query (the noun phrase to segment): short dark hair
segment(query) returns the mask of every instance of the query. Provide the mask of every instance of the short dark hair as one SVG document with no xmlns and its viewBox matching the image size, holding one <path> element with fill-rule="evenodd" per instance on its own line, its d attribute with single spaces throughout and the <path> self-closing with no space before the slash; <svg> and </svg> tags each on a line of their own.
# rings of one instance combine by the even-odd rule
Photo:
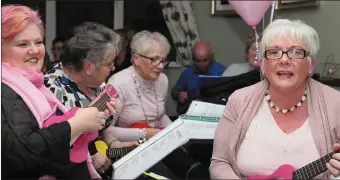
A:
<svg viewBox="0 0 340 180">
<path fill-rule="evenodd" d="M 122 28 L 114 30 L 115 32 L 121 36 L 121 38 L 128 41 L 128 39 L 127 35 L 128 31 L 126 29 Z"/>
<path fill-rule="evenodd" d="M 109 51 L 114 51 L 116 55 L 121 48 L 120 36 L 116 34 L 113 30 L 101 24 L 94 22 L 85 22 L 74 28 L 74 32 L 72 37 L 68 40 L 66 42 L 64 46 L 63 51 L 61 55 L 61 62 L 64 68 L 68 68 L 77 71 L 83 70 L 83 65 L 85 61 L 90 61 L 98 66 L 100 62 L 105 59 Z"/>
<path fill-rule="evenodd" d="M 52 42 L 52 46 L 57 43 L 59 42 L 63 42 L 64 43 L 65 42 L 65 38 L 63 36 L 59 36 L 55 38 Z"/>
</svg>

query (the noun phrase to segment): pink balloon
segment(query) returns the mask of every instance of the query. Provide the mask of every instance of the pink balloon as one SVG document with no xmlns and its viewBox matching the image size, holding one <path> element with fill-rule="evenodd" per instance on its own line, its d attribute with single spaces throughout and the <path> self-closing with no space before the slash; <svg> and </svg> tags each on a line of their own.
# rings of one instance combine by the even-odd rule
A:
<svg viewBox="0 0 340 180">
<path fill-rule="evenodd" d="M 229 0 L 230 5 L 233 7 L 233 8 L 242 18 L 249 26 L 255 26 L 260 22 L 263 17 L 265 13 L 271 5 L 272 4 L 272 0 L 250 0 L 246 1 L 242 0 Z"/>
</svg>

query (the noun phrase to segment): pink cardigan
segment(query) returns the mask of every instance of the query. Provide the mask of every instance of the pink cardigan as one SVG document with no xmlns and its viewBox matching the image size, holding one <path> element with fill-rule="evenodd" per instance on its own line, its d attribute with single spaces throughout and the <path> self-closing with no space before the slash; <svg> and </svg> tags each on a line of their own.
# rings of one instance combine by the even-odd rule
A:
<svg viewBox="0 0 340 180">
<path fill-rule="evenodd" d="M 259 108 L 264 97 L 265 91 L 268 87 L 268 81 L 264 80 L 256 84 L 236 91 L 230 96 L 224 112 L 223 116 L 218 125 L 215 134 L 213 151 L 210 168 L 210 174 L 212 179 L 235 179 L 246 178 L 241 176 L 236 163 L 236 159 L 239 148 L 251 122 Z M 320 155 L 323 156 L 333 151 L 332 146 L 340 140 L 340 92 L 332 88 L 322 84 L 312 79 L 308 79 L 308 85 L 307 89 L 308 93 L 308 100 L 307 98 L 309 116 L 312 133 L 314 139 Z M 328 177 L 328 173 L 324 173 L 324 178 Z"/>
</svg>

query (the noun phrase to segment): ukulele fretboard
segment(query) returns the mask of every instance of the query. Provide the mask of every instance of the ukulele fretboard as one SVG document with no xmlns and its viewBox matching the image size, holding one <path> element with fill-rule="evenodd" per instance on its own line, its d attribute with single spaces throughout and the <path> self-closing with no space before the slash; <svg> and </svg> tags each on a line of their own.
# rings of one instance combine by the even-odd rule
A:
<svg viewBox="0 0 340 180">
<path fill-rule="evenodd" d="M 122 148 L 112 148 L 107 150 L 107 156 L 110 158 L 117 158 L 122 157 L 129 153 L 130 152 L 137 147 L 124 147 Z"/>
<path fill-rule="evenodd" d="M 103 112 L 106 108 L 106 103 L 110 101 L 110 97 L 106 92 L 102 97 L 97 100 L 91 107 L 95 107 L 98 108 L 99 111 Z"/>
<path fill-rule="evenodd" d="M 333 154 L 338 153 L 340 152 L 340 150 L 337 150 L 333 152 L 328 154 L 313 162 L 293 172 L 293 180 L 307 180 L 311 179 L 324 172 L 327 170 L 326 163 L 331 159 Z"/>
</svg>

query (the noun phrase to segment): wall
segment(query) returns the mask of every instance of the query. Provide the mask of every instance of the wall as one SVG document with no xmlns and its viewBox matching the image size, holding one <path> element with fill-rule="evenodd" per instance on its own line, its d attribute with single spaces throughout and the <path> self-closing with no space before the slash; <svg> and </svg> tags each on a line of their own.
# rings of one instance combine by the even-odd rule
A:
<svg viewBox="0 0 340 180">
<path fill-rule="evenodd" d="M 210 42 L 214 51 L 216 59 L 225 65 L 228 65 L 235 62 L 240 62 L 244 61 L 244 42 L 252 29 L 246 25 L 242 19 L 238 17 L 234 18 L 224 17 L 215 17 L 210 15 L 210 1 L 192 1 L 192 6 L 198 27 L 198 31 L 202 40 L 206 40 Z M 319 9 L 313 8 L 304 8 L 300 9 L 276 11 L 275 14 L 275 18 L 286 18 L 301 19 L 316 29 L 319 34 L 321 42 L 321 48 L 317 58 L 318 63 L 316 69 L 317 72 L 321 72 L 323 66 L 321 63 L 325 62 L 326 56 L 330 53 L 334 53 L 336 59 L 340 64 L 340 53 L 339 49 L 340 45 L 339 43 L 340 39 L 340 18 L 336 15 L 339 15 L 340 2 L 336 1 L 321 1 L 321 5 Z M 165 71 L 169 78 L 169 87 L 173 87 L 183 69 L 181 68 L 170 68 Z M 176 104 L 170 97 L 169 99 L 167 109 L 167 113 L 170 115 L 176 115 Z"/>
<path fill-rule="evenodd" d="M 46 38 L 45 46 L 50 56 L 51 57 L 52 57 L 52 53 L 50 50 L 52 47 L 52 42 L 53 40 L 56 36 L 56 32 L 57 28 L 56 27 L 56 2 L 54 1 L 46 1 Z"/>
</svg>

